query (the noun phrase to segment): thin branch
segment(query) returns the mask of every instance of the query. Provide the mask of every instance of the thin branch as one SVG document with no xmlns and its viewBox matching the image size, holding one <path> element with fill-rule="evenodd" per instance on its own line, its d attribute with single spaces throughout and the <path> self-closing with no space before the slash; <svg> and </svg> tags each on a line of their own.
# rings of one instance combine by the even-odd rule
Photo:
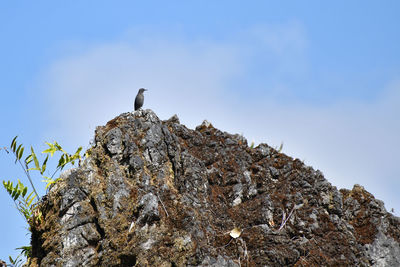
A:
<svg viewBox="0 0 400 267">
<path fill-rule="evenodd" d="M 283 211 L 281 223 L 281 227 L 284 223 L 286 218 L 286 213 L 283 209 Z"/>
<path fill-rule="evenodd" d="M 30 175 L 28 170 L 27 166 L 24 167 L 22 163 L 18 158 L 17 156 L 18 162 L 19 162 L 21 167 L 24 171 L 26 175 L 27 176 L 30 183 L 38 199 L 39 199 L 39 195 L 36 190 L 34 186 Z"/>
<path fill-rule="evenodd" d="M 8 147 L 3 147 L 1 148 L 0 146 L 0 150 L 5 150 L 8 155 L 9 153 L 9 152 L 7 148 Z"/>
<path fill-rule="evenodd" d="M 168 218 L 169 216 L 169 215 L 163 203 L 158 194 L 157 192 L 156 194 L 157 196 L 162 205 L 163 208 L 167 216 Z"/>
<path fill-rule="evenodd" d="M 58 171 L 62 168 L 60 167 L 56 168 L 56 169 L 52 175 L 51 178 L 53 179 L 54 176 L 57 172 Z"/>
<path fill-rule="evenodd" d="M 216 248 L 224 248 L 228 246 L 232 241 L 233 240 L 235 239 L 231 237 L 230 241 L 225 245 L 218 247 Z"/>
<path fill-rule="evenodd" d="M 294 205 L 286 219 L 285 219 L 281 225 L 278 230 L 279 231 L 284 227 L 286 223 L 293 213 L 293 212 L 295 209 L 296 205 Z M 285 216 L 285 213 L 284 214 Z"/>
<path fill-rule="evenodd" d="M 19 213 L 25 218 L 26 218 L 24 214 L 22 212 L 17 204 L 16 200 L 13 200 L 16 207 Z"/>
</svg>

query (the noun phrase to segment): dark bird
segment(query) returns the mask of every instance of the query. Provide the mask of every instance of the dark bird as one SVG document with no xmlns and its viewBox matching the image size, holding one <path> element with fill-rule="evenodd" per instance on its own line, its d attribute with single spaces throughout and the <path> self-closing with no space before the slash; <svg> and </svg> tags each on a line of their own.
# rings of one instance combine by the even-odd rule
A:
<svg viewBox="0 0 400 267">
<path fill-rule="evenodd" d="M 143 96 L 144 91 L 148 91 L 146 90 L 148 89 L 140 88 L 137 95 L 135 99 L 134 107 L 135 111 L 139 109 L 143 106 L 144 100 L 144 94 Z"/>
</svg>

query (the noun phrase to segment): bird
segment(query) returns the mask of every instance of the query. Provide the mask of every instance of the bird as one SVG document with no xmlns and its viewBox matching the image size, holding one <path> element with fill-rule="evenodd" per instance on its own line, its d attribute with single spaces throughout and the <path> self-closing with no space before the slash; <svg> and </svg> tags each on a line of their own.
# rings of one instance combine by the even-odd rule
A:
<svg viewBox="0 0 400 267">
<path fill-rule="evenodd" d="M 143 106 L 144 100 L 144 94 L 143 96 L 144 91 L 146 91 L 148 90 L 144 88 L 140 88 L 135 99 L 134 106 L 135 111 L 139 109 Z"/>
</svg>

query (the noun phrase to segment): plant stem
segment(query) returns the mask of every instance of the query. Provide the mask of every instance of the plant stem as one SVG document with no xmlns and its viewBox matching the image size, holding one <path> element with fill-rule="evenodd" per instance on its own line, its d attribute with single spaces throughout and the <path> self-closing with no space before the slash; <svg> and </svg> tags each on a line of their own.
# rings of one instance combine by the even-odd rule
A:
<svg viewBox="0 0 400 267">
<path fill-rule="evenodd" d="M 24 167 L 21 161 L 18 158 L 18 162 L 19 162 L 21 167 L 24 171 L 26 175 L 27 176 L 30 183 L 38 199 L 39 199 L 39 195 L 36 190 L 34 186 L 30 175 L 28 170 L 27 166 Z"/>
</svg>

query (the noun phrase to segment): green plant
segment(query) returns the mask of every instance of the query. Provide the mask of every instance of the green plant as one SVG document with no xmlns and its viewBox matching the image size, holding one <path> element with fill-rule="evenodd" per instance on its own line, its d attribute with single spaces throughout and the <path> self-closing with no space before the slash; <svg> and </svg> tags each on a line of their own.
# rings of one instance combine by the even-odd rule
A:
<svg viewBox="0 0 400 267">
<path fill-rule="evenodd" d="M 31 246 L 23 246 L 19 248 L 17 248 L 17 250 L 21 250 L 21 252 L 14 260 L 10 255 L 9 257 L 10 263 L 14 266 L 16 267 L 25 266 L 24 262 L 25 261 L 21 258 L 24 257 L 29 260 L 28 261 L 28 263 L 31 256 Z"/>
<path fill-rule="evenodd" d="M 55 174 L 59 171 L 63 170 L 63 169 L 66 165 L 70 163 L 74 165 L 77 160 L 81 163 L 82 157 L 80 154 L 82 150 L 82 146 L 81 148 L 80 146 L 74 154 L 70 154 L 65 151 L 55 140 L 54 143 L 50 143 L 46 142 L 49 148 L 43 151 L 42 153 L 47 154 L 47 156 L 45 162 L 47 162 L 48 156 L 53 157 L 53 155 L 57 152 L 61 152 L 61 155 L 57 165 L 56 169 L 50 177 L 43 175 L 45 168 L 41 170 L 39 165 L 35 170 L 40 170 L 44 180 L 43 180 L 46 184 L 46 190 L 51 185 L 55 183 L 58 179 L 54 179 Z M 87 157 L 88 153 L 87 151 L 84 156 Z"/>
<path fill-rule="evenodd" d="M 281 153 L 283 149 L 283 143 L 282 141 L 279 147 L 279 149 L 277 146 L 273 148 L 279 153 Z"/>
<path fill-rule="evenodd" d="M 10 256 L 9 255 L 9 260 L 12 265 L 16 267 L 20 267 L 20 266 L 22 267 L 24 264 L 24 260 L 21 258 L 25 256 L 23 255 L 25 254 L 21 253 L 14 259 Z"/>
<path fill-rule="evenodd" d="M 33 190 L 35 193 L 35 197 L 39 196 L 34 185 L 31 177 L 29 172 L 31 169 L 29 168 L 29 164 L 34 160 L 36 166 L 39 166 L 38 160 L 35 153 L 34 152 L 33 147 L 31 147 L 31 151 L 32 153 L 25 158 L 24 162 L 22 162 L 23 153 L 25 148 L 21 144 L 17 145 L 17 136 L 15 136 L 11 143 L 10 148 L 11 150 L 15 156 L 15 163 L 17 163 L 18 162 L 24 171 L 31 185 Z M 46 166 L 47 158 L 45 162 L 44 161 L 44 166 Z"/>
<path fill-rule="evenodd" d="M 253 142 L 252 140 L 250 147 L 252 150 L 254 148 L 255 144 L 254 140 Z"/>
<path fill-rule="evenodd" d="M 74 165 L 77 160 L 80 163 L 83 158 L 89 156 L 90 150 L 86 151 L 84 155 L 81 155 L 82 147 L 79 147 L 74 154 L 67 153 L 57 142 L 51 143 L 46 143 L 48 147 L 46 150 L 42 151 L 42 154 L 47 154 L 44 160 L 40 161 L 32 145 L 30 148 L 30 154 L 24 158 L 24 153 L 25 149 L 22 144 L 18 144 L 16 135 L 13 139 L 10 146 L 10 150 L 15 157 L 15 163 L 20 165 L 29 181 L 32 188 L 31 192 L 29 194 L 29 188 L 26 186 L 18 179 L 16 184 L 9 180 L 7 181 L 3 181 L 3 185 L 13 200 L 17 209 L 27 222 L 29 226 L 28 230 L 31 231 L 31 226 L 40 224 L 42 221 L 42 215 L 40 211 L 37 207 L 39 196 L 33 182 L 31 175 L 31 171 L 37 171 L 43 179 L 42 181 L 46 183 L 45 189 L 48 190 L 50 186 L 57 182 L 60 179 L 54 179 L 54 176 L 66 166 L 69 164 Z M 31 257 L 31 246 L 23 246 L 16 249 L 21 250 L 20 255 L 14 259 L 10 255 L 9 260 L 15 266 L 23 266 L 23 261 L 21 257 L 25 257 L 28 261 Z M 56 168 L 50 177 L 45 175 L 47 168 L 49 158 L 52 158 L 56 153 L 61 154 Z M 3 146 L 2 150 L 9 152 L 7 148 Z"/>
<path fill-rule="evenodd" d="M 31 221 L 33 217 L 33 205 L 37 202 L 33 202 L 36 197 L 36 196 L 33 191 L 30 194 L 26 195 L 28 191 L 28 187 L 24 186 L 21 181 L 17 178 L 18 182 L 14 187 L 13 182 L 9 181 L 3 181 L 3 185 L 13 200 L 18 210 L 28 223 L 31 223 Z"/>
</svg>

